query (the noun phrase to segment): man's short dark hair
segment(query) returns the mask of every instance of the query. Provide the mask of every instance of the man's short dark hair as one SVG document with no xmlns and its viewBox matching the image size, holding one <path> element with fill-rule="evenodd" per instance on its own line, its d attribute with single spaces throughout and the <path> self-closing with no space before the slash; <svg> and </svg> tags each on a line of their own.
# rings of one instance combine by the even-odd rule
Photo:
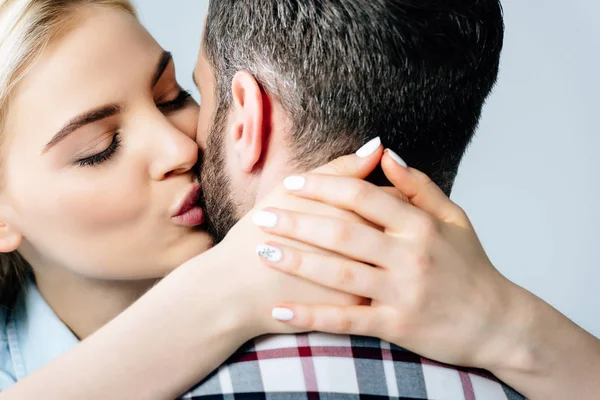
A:
<svg viewBox="0 0 600 400">
<path fill-rule="evenodd" d="M 425 172 L 449 195 L 462 157 L 476 130 L 484 102 L 496 82 L 504 32 L 502 10 L 499 0 L 210 0 L 204 43 L 205 53 L 216 77 L 217 113 L 227 111 L 231 103 L 231 81 L 237 71 L 244 70 L 253 74 L 263 89 L 278 100 L 289 114 L 294 127 L 291 140 L 298 164 L 308 169 L 341 155 L 353 152 L 369 139 L 380 136 L 385 146 L 394 150 L 410 165 Z"/>
</svg>

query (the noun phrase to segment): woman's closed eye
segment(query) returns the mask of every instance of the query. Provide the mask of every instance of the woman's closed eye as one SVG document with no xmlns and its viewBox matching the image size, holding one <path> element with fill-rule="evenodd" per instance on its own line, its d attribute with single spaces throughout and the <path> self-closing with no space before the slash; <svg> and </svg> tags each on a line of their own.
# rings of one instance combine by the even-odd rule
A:
<svg viewBox="0 0 600 400">
<path fill-rule="evenodd" d="M 157 104 L 157 108 L 162 112 L 166 114 L 179 110 L 183 108 L 191 102 L 191 96 L 190 92 L 181 89 L 176 98 L 172 100 L 160 103 Z"/>
<path fill-rule="evenodd" d="M 96 166 L 112 158 L 121 145 L 121 137 L 119 132 L 115 132 L 112 138 L 111 144 L 107 148 L 101 152 L 94 155 L 83 158 L 76 161 L 76 165 L 83 167 L 91 167 Z"/>
</svg>

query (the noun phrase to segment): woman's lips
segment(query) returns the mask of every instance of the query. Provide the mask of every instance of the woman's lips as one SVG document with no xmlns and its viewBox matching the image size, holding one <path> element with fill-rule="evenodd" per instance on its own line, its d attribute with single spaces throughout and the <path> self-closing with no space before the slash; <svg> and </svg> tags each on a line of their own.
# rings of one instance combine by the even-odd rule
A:
<svg viewBox="0 0 600 400">
<path fill-rule="evenodd" d="M 201 225 L 205 222 L 205 218 L 204 211 L 201 207 L 195 206 L 183 214 L 180 215 L 173 218 L 175 222 L 181 225 L 189 227 L 193 227 Z"/>
<path fill-rule="evenodd" d="M 205 219 L 204 210 L 200 207 L 196 205 L 200 196 L 201 188 L 199 184 L 195 184 L 190 191 L 182 201 L 177 211 L 172 217 L 178 224 L 191 227 L 200 225 L 204 223 Z"/>
</svg>

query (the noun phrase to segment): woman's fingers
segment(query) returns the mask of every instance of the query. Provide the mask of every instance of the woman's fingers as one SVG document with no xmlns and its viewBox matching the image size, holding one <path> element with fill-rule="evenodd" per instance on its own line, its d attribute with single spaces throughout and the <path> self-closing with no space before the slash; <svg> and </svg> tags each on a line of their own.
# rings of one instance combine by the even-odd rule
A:
<svg viewBox="0 0 600 400">
<path fill-rule="evenodd" d="M 381 163 L 383 171 L 390 182 L 415 206 L 438 219 L 444 222 L 456 224 L 465 227 L 470 224 L 463 210 L 448 198 L 442 190 L 425 174 L 417 170 L 405 167 L 405 164 L 398 155 L 389 149 L 386 150 Z"/>
<path fill-rule="evenodd" d="M 425 213 L 401 200 L 387 191 L 368 182 L 354 178 L 316 174 L 307 174 L 287 177 L 283 184 L 287 190 L 299 197 L 321 202 L 339 208 L 351 211 L 375 225 L 397 233 L 406 230 L 407 223 L 413 221 L 419 217 L 427 217 Z"/>
<path fill-rule="evenodd" d="M 270 208 L 254 213 L 253 218 L 254 223 L 268 233 L 302 242 L 365 263 L 385 267 L 387 262 L 391 259 L 400 259 L 399 251 L 401 247 L 394 238 L 370 226 L 335 218 L 280 209 Z"/>
<path fill-rule="evenodd" d="M 366 298 L 380 300 L 381 289 L 385 283 L 385 271 L 362 263 L 339 257 L 303 251 L 274 242 L 257 247 L 257 253 L 269 266 L 289 274 L 335 290 Z"/>
<path fill-rule="evenodd" d="M 348 306 L 346 307 L 326 306 L 284 305 L 274 309 L 272 314 L 273 318 L 280 321 L 306 331 L 312 331 L 325 332 L 335 334 L 344 334 L 365 336 L 382 337 L 386 322 L 383 310 L 378 308 L 373 308 L 369 306 Z"/>
<path fill-rule="evenodd" d="M 380 138 L 375 138 L 367 143 L 362 147 L 356 153 L 340 157 L 312 171 L 314 173 L 341 176 L 345 176 L 363 179 L 367 177 L 379 164 L 383 153 L 383 149 Z"/>
</svg>

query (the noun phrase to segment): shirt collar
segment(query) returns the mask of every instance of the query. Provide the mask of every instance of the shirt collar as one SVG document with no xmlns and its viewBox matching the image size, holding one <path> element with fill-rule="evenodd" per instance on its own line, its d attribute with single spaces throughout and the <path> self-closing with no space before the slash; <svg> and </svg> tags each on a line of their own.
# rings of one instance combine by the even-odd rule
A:
<svg viewBox="0 0 600 400">
<path fill-rule="evenodd" d="M 68 328 L 57 316 L 42 296 L 34 283 L 30 281 L 21 295 L 8 324 L 8 334 L 9 347 L 15 368 L 16 378 L 20 380 L 59 357 L 75 346 L 79 341 Z"/>
</svg>

